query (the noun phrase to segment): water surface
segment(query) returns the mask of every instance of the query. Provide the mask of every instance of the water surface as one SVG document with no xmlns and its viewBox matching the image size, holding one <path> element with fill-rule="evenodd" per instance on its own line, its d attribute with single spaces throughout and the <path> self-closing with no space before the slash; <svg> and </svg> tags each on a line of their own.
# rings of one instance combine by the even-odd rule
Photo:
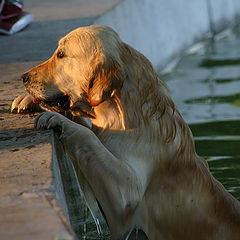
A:
<svg viewBox="0 0 240 240">
<path fill-rule="evenodd" d="M 218 39 L 213 42 L 209 41 L 202 42 L 202 46 L 195 54 L 186 54 L 172 72 L 163 77 L 169 87 L 172 96 L 185 121 L 189 124 L 195 138 L 197 152 L 207 160 L 211 171 L 216 178 L 222 183 L 233 196 L 240 200 L 240 26 L 233 29 L 229 29 L 220 35 Z"/>
</svg>

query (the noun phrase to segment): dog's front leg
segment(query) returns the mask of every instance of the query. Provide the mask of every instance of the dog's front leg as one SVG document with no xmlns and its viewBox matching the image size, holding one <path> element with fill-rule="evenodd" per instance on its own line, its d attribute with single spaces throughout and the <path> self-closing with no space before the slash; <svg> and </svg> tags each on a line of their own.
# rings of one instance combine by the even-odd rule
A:
<svg viewBox="0 0 240 240">
<path fill-rule="evenodd" d="M 111 153 L 107 150 L 94 133 L 88 128 L 73 122 L 58 113 L 49 112 L 45 112 L 38 117 L 35 124 L 37 128 L 52 128 L 60 133 L 59 138 L 74 163 L 75 166 L 78 165 L 85 178 L 89 184 L 96 198 L 100 204 L 104 212 L 113 238 L 121 239 L 126 235 L 131 228 L 132 219 L 139 202 L 143 194 L 143 190 L 140 182 L 137 177 L 135 170 L 125 162 L 118 159 Z"/>
</svg>

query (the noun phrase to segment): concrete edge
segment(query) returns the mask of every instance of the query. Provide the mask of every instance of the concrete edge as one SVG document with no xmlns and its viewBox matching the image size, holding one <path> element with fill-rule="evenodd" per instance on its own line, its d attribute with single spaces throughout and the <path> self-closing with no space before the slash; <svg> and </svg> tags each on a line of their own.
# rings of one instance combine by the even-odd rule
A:
<svg viewBox="0 0 240 240">
<path fill-rule="evenodd" d="M 52 153 L 52 161 L 53 181 L 53 185 L 55 190 L 56 198 L 62 209 L 69 223 L 70 223 L 68 207 L 67 206 L 66 198 L 64 192 L 62 177 L 62 176 L 59 163 L 61 156 L 64 155 L 64 152 L 63 152 L 61 147 L 58 147 L 59 143 L 59 140 L 53 135 L 55 135 L 53 131 L 51 133 Z"/>
<path fill-rule="evenodd" d="M 56 198 L 68 221 L 67 227 L 71 226 L 72 231 L 68 229 L 71 233 L 74 231 L 75 234 L 72 234 L 77 240 L 78 237 L 85 238 L 91 237 L 85 229 L 91 229 L 91 234 L 97 234 L 100 239 L 105 239 L 104 236 L 108 236 L 109 234 L 106 223 L 99 209 L 94 213 L 94 217 L 91 212 L 88 208 L 81 189 L 76 175 L 76 170 L 73 165 L 72 161 L 68 154 L 65 152 L 63 144 L 60 142 L 58 134 L 52 131 L 51 137 L 52 147 L 53 184 L 54 186 Z M 92 225 L 95 221 L 95 230 Z"/>
</svg>

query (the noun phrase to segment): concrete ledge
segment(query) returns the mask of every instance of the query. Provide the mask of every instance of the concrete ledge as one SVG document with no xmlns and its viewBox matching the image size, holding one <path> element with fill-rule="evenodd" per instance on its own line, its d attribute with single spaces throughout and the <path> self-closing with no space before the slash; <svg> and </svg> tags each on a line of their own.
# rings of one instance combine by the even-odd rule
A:
<svg viewBox="0 0 240 240">
<path fill-rule="evenodd" d="M 51 146 L 48 140 L 49 133 L 41 134 L 40 138 L 45 144 L 38 141 L 30 142 L 37 138 L 38 132 L 31 129 L 18 129 L 10 131 L 0 131 L 0 139 L 3 140 L 5 135 L 5 143 L 8 136 L 8 142 L 12 141 L 11 147 L 7 147 L 2 141 L 0 146 L 6 148 L 0 150 L 1 167 L 0 174 L 0 227 L 1 239 L 4 240 L 49 239 L 74 240 L 74 235 L 70 226 L 59 205 L 56 201 L 55 192 L 52 183 L 51 154 Z M 24 138 L 26 142 L 19 144 L 13 142 L 16 136 L 20 139 Z M 25 122 L 23 117 L 22 122 Z"/>
<path fill-rule="evenodd" d="M 50 142 L 50 132 L 35 131 L 33 127 L 34 115 L 22 115 L 10 113 L 10 105 L 13 98 L 23 92 L 22 82 L 14 81 L 23 70 L 30 67 L 36 63 L 22 63 L 8 65 L 1 65 L 0 90 L 0 239 L 3 240 L 62 240 L 73 240 L 75 236 L 65 215 L 56 199 L 55 192 L 55 188 L 53 185 L 52 160 L 52 148 Z"/>
</svg>

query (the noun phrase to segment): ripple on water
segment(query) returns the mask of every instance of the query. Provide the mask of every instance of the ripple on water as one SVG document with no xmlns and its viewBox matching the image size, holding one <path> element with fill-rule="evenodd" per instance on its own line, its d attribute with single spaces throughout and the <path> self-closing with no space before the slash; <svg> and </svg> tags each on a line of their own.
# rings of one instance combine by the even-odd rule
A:
<svg viewBox="0 0 240 240">
<path fill-rule="evenodd" d="M 227 37 L 217 40 L 210 52 L 209 50 L 210 43 L 205 43 L 205 49 L 198 53 L 184 56 L 172 73 L 164 78 L 170 89 L 173 98 L 184 118 L 188 122 L 193 133 L 198 154 L 202 156 L 208 161 L 210 169 L 213 174 L 226 188 L 230 193 L 240 200 L 240 104 L 240 28 L 239 26 L 230 31 Z"/>
</svg>

